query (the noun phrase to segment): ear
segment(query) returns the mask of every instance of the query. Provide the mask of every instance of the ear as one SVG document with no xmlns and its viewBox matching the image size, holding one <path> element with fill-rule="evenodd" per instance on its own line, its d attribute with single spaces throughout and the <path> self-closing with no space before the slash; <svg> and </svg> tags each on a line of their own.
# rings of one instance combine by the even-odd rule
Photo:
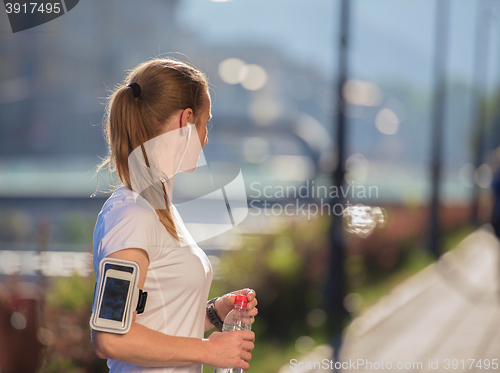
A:
<svg viewBox="0 0 500 373">
<path fill-rule="evenodd" d="M 193 123 L 194 117 L 194 113 L 192 109 L 190 108 L 188 108 L 183 110 L 179 119 L 179 124 L 178 122 L 179 128 L 186 127 L 187 125 L 187 123 Z"/>
</svg>

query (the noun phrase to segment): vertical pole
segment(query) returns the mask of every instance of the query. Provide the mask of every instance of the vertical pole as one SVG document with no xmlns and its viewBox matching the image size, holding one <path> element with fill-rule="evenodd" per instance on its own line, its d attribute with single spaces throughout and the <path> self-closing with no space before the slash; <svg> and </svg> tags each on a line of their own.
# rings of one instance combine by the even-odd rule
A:
<svg viewBox="0 0 500 373">
<path fill-rule="evenodd" d="M 344 206 L 344 200 L 341 192 L 344 182 L 345 169 L 346 121 L 345 110 L 348 109 L 342 94 L 342 89 L 347 79 L 349 19 L 349 15 L 350 0 L 341 0 L 339 57 L 338 76 L 336 89 L 337 107 L 340 109 L 337 117 L 336 128 L 336 144 L 338 155 L 338 163 L 332 175 L 332 182 L 339 192 L 337 197 L 331 200 L 332 216 L 330 230 L 331 247 L 328 280 L 326 288 L 326 292 L 325 303 L 329 318 L 328 323 L 330 335 L 334 337 L 334 344 L 341 332 L 348 315 L 343 303 L 346 290 L 346 279 L 344 267 L 345 249 L 345 245 L 342 226 L 342 215 L 337 214 L 341 212 L 341 208 L 334 209 L 339 205 Z"/>
<path fill-rule="evenodd" d="M 431 170 L 431 184 L 432 188 L 431 201 L 431 214 L 430 218 L 431 222 L 430 233 L 430 250 L 436 257 L 440 257 L 441 251 L 439 244 L 440 231 L 439 216 L 439 199 L 441 179 L 443 136 L 443 130 L 445 118 L 446 100 L 446 69 L 448 40 L 449 18 L 449 0 L 436 0 L 436 19 L 435 32 L 436 34 L 434 62 L 434 82 L 432 123 L 431 140 L 432 147 Z"/>
<path fill-rule="evenodd" d="M 491 20 L 491 16 L 486 8 L 484 0 L 477 0 L 476 21 L 476 29 L 474 59 L 474 77 L 473 100 L 473 110 L 475 111 L 473 120 L 476 125 L 473 129 L 473 162 L 476 171 L 482 163 L 484 158 L 486 115 L 485 104 L 487 89 L 487 82 L 488 74 L 487 70 L 488 64 L 488 55 L 489 33 Z M 472 193 L 471 216 L 471 224 L 478 224 L 479 218 L 479 189 L 475 182 Z"/>
</svg>

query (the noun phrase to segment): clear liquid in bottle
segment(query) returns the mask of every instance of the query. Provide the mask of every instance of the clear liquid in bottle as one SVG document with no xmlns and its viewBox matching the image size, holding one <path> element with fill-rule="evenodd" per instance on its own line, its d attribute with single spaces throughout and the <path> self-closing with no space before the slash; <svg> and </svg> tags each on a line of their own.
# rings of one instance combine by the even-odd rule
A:
<svg viewBox="0 0 500 373">
<path fill-rule="evenodd" d="M 246 308 L 248 301 L 246 295 L 237 295 L 235 300 L 235 304 L 233 309 L 227 315 L 224 321 L 222 332 L 228 332 L 238 330 L 251 330 L 251 320 L 246 310 Z M 214 373 L 243 373 L 243 370 L 240 368 L 215 368 Z"/>
</svg>

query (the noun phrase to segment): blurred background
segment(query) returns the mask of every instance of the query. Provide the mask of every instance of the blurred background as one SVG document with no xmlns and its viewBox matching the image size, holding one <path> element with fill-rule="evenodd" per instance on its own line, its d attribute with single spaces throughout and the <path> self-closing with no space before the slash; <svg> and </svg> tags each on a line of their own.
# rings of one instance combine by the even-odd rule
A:
<svg viewBox="0 0 500 373">
<path fill-rule="evenodd" d="M 440 359 L 439 370 L 444 370 L 444 359 L 457 360 L 456 370 L 467 370 L 460 360 L 474 359 L 489 368 L 500 351 L 500 336 L 493 332 L 500 318 L 498 303 L 498 248 L 497 233 L 500 147 L 500 0 L 326 0 L 302 1 L 272 0 L 186 0 L 110 1 L 85 0 L 64 16 L 31 29 L 12 34 L 6 12 L 0 11 L 0 368 L 1 372 L 106 372 L 106 364 L 93 354 L 88 323 L 95 279 L 90 265 L 94 224 L 114 176 L 101 172 L 97 196 L 95 168 L 107 153 L 102 131 L 105 97 L 132 67 L 154 56 L 167 56 L 190 62 L 207 74 L 211 84 L 213 120 L 204 152 L 208 162 L 235 162 L 241 167 L 247 192 L 250 213 L 242 224 L 222 235 L 200 243 L 212 262 L 215 275 L 210 297 L 244 287 L 255 288 L 259 301 L 259 315 L 253 327 L 257 339 L 250 372 L 288 372 L 293 358 L 307 371 L 315 371 L 323 357 L 338 363 L 350 358 L 424 363 L 423 368 L 405 367 L 400 371 L 426 371 L 428 359 Z M 177 178 L 176 189 L 188 181 Z"/>
</svg>

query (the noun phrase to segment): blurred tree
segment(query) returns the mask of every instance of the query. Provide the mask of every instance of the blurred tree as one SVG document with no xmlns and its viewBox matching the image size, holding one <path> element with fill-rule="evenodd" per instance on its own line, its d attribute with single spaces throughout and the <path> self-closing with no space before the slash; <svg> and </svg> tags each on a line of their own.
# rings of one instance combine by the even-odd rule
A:
<svg viewBox="0 0 500 373">
<path fill-rule="evenodd" d="M 245 287 L 250 287 L 256 290 L 259 302 L 259 316 L 253 328 L 260 338 L 270 341 L 275 341 L 285 345 L 301 336 L 324 330 L 324 323 L 314 323 L 312 327 L 307 321 L 308 313 L 322 304 L 323 296 L 319 289 L 323 288 L 328 261 L 328 241 L 327 237 L 329 220 L 319 218 L 305 224 L 292 220 L 279 232 L 267 235 L 253 235 L 245 236 L 243 245 L 239 250 L 231 251 L 222 256 L 218 276 L 213 285 L 212 292 L 214 296 L 226 292 Z"/>
</svg>

